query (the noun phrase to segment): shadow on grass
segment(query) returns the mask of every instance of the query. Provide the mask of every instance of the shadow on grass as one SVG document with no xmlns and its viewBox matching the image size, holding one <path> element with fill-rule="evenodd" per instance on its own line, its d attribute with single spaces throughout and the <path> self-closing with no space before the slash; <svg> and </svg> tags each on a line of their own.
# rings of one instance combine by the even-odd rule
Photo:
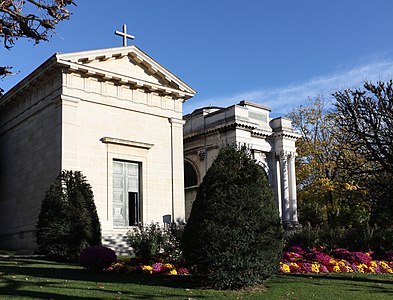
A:
<svg viewBox="0 0 393 300">
<path fill-rule="evenodd" d="M 108 297 L 103 297 L 103 299 L 113 298 L 116 293 L 116 284 L 135 284 L 141 286 L 158 287 L 153 289 L 145 288 L 133 289 L 129 291 L 123 287 L 119 297 L 126 296 L 133 299 L 144 299 L 159 298 L 168 299 L 178 297 L 186 290 L 198 287 L 197 281 L 191 276 L 171 275 L 173 276 L 157 275 L 129 274 L 121 274 L 102 272 L 94 272 L 83 269 L 76 265 L 41 260 L 21 259 L 0 259 L 0 275 L 7 275 L 5 276 L 0 276 L 0 297 L 5 296 L 29 297 L 33 299 L 97 299 L 97 297 L 91 297 L 84 292 L 87 288 L 91 293 L 95 290 L 101 294 L 108 293 Z M 165 287 L 181 289 L 173 294 L 169 291 L 161 293 L 160 287 Z M 73 284 L 69 284 L 65 287 L 62 282 L 73 281 Z M 204 296 L 193 295 L 192 298 L 204 298 Z M 57 289 L 63 289 L 63 291 L 56 293 Z M 67 289 L 67 295 L 64 295 L 64 289 Z M 25 278 L 30 281 L 23 281 Z"/>
<path fill-rule="evenodd" d="M 33 266 L 29 267 L 22 263 L 15 266 L 4 266 L 0 265 L 0 271 L 6 274 L 16 274 L 26 276 L 38 277 L 50 279 L 75 280 L 80 281 L 94 282 L 111 283 L 132 283 L 144 285 L 161 286 L 176 288 L 193 288 L 197 287 L 197 283 L 194 277 L 190 276 L 174 275 L 169 276 L 165 275 L 156 275 L 132 274 L 122 274 L 103 272 L 95 272 L 83 269 L 78 267 L 70 268 L 37 267 Z"/>
</svg>

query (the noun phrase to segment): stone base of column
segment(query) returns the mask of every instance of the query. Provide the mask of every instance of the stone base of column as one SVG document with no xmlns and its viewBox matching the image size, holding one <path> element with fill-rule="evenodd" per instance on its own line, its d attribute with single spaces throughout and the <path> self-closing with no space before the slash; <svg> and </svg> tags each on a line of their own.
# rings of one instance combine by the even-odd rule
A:
<svg viewBox="0 0 393 300">
<path fill-rule="evenodd" d="M 297 230 L 298 229 L 302 228 L 302 225 L 300 223 L 296 222 L 283 222 L 283 227 L 285 231 Z"/>
</svg>

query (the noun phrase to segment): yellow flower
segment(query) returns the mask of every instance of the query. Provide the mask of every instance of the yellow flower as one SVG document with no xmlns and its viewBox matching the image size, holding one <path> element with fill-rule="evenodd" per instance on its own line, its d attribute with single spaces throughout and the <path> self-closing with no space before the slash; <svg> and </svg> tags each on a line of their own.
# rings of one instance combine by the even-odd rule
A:
<svg viewBox="0 0 393 300">
<path fill-rule="evenodd" d="M 359 273 L 364 273 L 364 269 L 363 266 L 364 266 L 362 263 L 361 265 L 357 265 L 356 267 Z"/>
<path fill-rule="evenodd" d="M 375 271 L 373 267 L 369 267 L 369 271 L 372 273 L 375 273 Z"/>
<path fill-rule="evenodd" d="M 290 273 L 290 268 L 287 264 L 283 264 L 282 267 L 282 272 L 285 273 Z"/>
<path fill-rule="evenodd" d="M 375 261 L 371 261 L 370 264 L 370 266 L 374 268 L 377 267 L 377 263 Z"/>
<path fill-rule="evenodd" d="M 125 267 L 124 263 L 120 262 L 117 262 L 112 265 L 113 269 L 117 272 L 121 272 L 124 268 Z"/>
<path fill-rule="evenodd" d="M 295 262 L 291 262 L 290 265 L 291 266 L 298 268 L 299 267 L 297 263 Z"/>
<path fill-rule="evenodd" d="M 312 272 L 315 273 L 319 273 L 320 264 L 316 263 L 314 263 L 310 266 L 312 267 Z"/>
<path fill-rule="evenodd" d="M 353 271 L 353 269 L 351 267 L 347 266 L 345 266 L 346 270 L 348 273 L 352 273 Z"/>
<path fill-rule="evenodd" d="M 148 274 L 152 274 L 152 267 L 147 265 L 143 265 L 145 266 L 142 266 L 142 269 L 143 273 Z"/>
<path fill-rule="evenodd" d="M 340 267 L 337 265 L 333 267 L 333 271 L 336 272 L 340 272 Z"/>
<path fill-rule="evenodd" d="M 173 269 L 167 274 L 172 275 L 177 275 L 177 273 L 176 269 Z"/>
<path fill-rule="evenodd" d="M 174 266 L 172 264 L 168 263 L 167 263 L 163 265 L 165 268 L 170 269 L 174 269 Z"/>
<path fill-rule="evenodd" d="M 346 266 L 344 261 L 340 261 L 339 260 L 338 265 L 341 266 L 345 267 Z"/>
</svg>

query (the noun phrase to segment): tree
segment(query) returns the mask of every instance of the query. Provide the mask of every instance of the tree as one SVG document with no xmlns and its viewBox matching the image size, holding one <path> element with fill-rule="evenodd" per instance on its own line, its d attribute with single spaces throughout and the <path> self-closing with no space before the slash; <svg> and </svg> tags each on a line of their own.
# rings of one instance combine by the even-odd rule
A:
<svg viewBox="0 0 393 300">
<path fill-rule="evenodd" d="M 67 260 L 75 260 L 79 255 L 80 251 L 88 246 L 97 245 L 101 245 L 101 229 L 90 184 L 89 185 L 82 173 L 77 171 L 63 171 L 51 185 L 44 198 L 38 220 L 36 234 L 38 243 L 41 253 L 45 254 L 54 259 Z"/>
<path fill-rule="evenodd" d="M 287 115 L 293 122 L 294 127 L 300 132 L 301 137 L 297 142 L 297 167 L 298 197 L 299 221 L 304 224 L 308 223 L 315 225 L 322 224 L 350 226 L 367 222 L 369 215 L 369 205 L 364 196 L 366 192 L 362 185 L 351 177 L 347 170 L 352 165 L 363 162 L 345 147 L 348 137 L 339 130 L 335 124 L 336 112 L 327 109 L 327 102 L 320 98 L 310 100 L 307 105 L 296 108 Z"/>
<path fill-rule="evenodd" d="M 260 283 L 276 270 L 282 253 L 283 242 L 283 234 L 278 211 L 274 204 L 273 194 L 265 173 L 246 152 L 232 147 L 221 149 L 219 154 L 205 176 L 198 190 L 183 237 L 183 254 L 187 264 L 194 268 L 197 274 L 209 285 L 219 289 L 229 288 L 233 289 Z"/>
<path fill-rule="evenodd" d="M 373 164 L 373 172 L 385 172 L 393 175 L 393 82 L 391 79 L 388 83 L 379 82 L 375 85 L 370 82 L 365 82 L 364 87 L 365 90 L 349 90 L 339 91 L 333 94 L 337 102 L 335 104 L 339 116 L 337 124 L 340 130 L 350 137 L 350 145 L 352 150 L 360 154 Z"/>
<path fill-rule="evenodd" d="M 60 21 L 69 19 L 70 13 L 67 7 L 72 4 L 76 5 L 73 0 L 14 0 L 0 0 L 0 37 L 6 49 L 11 49 L 18 38 L 25 38 L 34 40 L 36 45 L 41 41 L 48 41 L 50 32 L 54 33 L 55 27 Z M 12 74 L 12 67 L 8 66 L 0 66 L 0 79 L 8 75 Z M 3 91 L 0 87 L 0 96 Z"/>
<path fill-rule="evenodd" d="M 333 94 L 336 100 L 335 106 L 339 117 L 336 122 L 338 129 L 348 137 L 348 149 L 354 156 L 361 157 L 367 163 L 357 165 L 357 167 L 350 170 L 354 176 L 361 178 L 367 184 L 373 203 L 373 222 L 384 224 L 393 224 L 393 205 L 391 202 L 391 183 L 393 179 L 393 81 L 391 80 L 385 83 L 380 81 L 375 84 L 368 82 L 364 82 L 364 89 L 347 89 Z"/>
</svg>

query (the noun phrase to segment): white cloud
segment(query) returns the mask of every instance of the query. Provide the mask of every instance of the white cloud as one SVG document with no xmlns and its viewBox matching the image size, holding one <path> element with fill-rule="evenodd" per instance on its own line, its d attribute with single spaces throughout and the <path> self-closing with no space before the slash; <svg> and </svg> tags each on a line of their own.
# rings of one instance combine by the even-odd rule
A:
<svg viewBox="0 0 393 300">
<path fill-rule="evenodd" d="M 336 91 L 346 88 L 350 88 L 361 87 L 366 79 L 375 82 L 378 80 L 387 80 L 393 78 L 393 60 L 375 60 L 371 62 L 361 64 L 345 70 L 340 70 L 334 73 L 314 78 L 302 83 L 290 85 L 283 87 L 240 92 L 236 94 L 216 97 L 204 100 L 199 100 L 195 105 L 186 103 L 185 107 L 185 113 L 191 113 L 195 108 L 207 106 L 228 106 L 237 103 L 241 100 L 248 100 L 266 105 L 272 108 L 272 112 L 284 114 L 290 109 L 305 103 L 308 97 L 322 96 L 327 100 Z"/>
</svg>

